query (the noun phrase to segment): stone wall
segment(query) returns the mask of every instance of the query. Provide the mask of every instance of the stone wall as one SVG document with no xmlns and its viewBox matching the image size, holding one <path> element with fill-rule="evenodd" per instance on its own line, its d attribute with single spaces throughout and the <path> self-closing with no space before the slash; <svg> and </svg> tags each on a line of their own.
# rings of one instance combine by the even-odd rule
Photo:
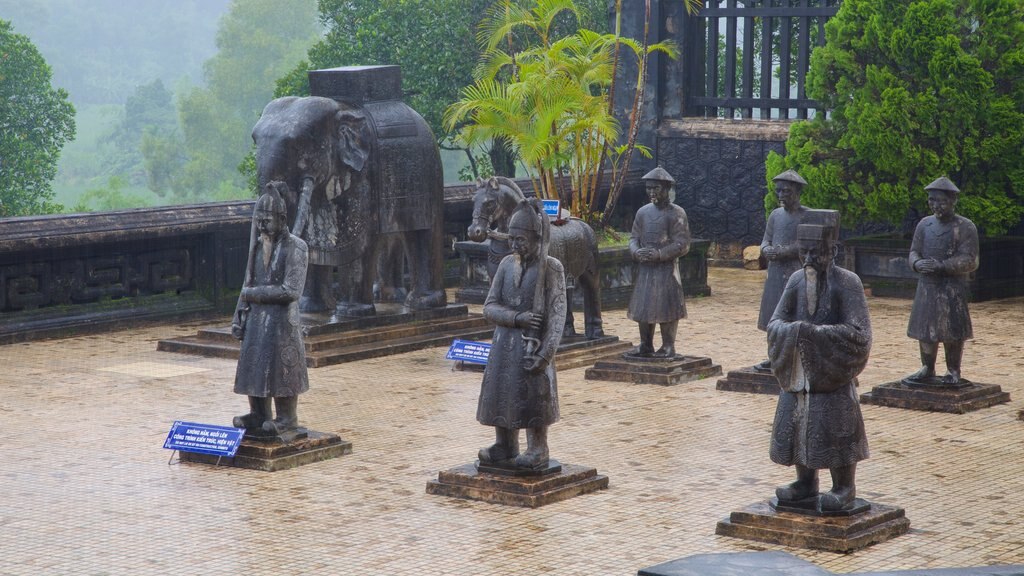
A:
<svg viewBox="0 0 1024 576">
<path fill-rule="evenodd" d="M 657 133 L 657 160 L 676 180 L 676 202 L 687 211 L 692 235 L 713 241 L 711 257 L 718 260 L 740 261 L 743 246 L 761 244 L 765 225 L 764 196 L 768 193 L 765 176 L 765 158 L 770 151 L 782 152 L 790 123 L 774 121 L 702 119 L 663 120 Z"/>
</svg>

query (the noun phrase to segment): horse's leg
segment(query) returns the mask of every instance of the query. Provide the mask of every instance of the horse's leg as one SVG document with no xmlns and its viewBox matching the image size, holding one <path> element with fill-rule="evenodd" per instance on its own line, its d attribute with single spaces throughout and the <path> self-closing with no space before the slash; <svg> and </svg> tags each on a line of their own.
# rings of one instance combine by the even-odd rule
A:
<svg viewBox="0 0 1024 576">
<path fill-rule="evenodd" d="M 577 335 L 574 324 L 573 307 L 573 298 L 575 287 L 571 284 L 567 283 L 566 290 L 566 308 L 565 323 L 562 335 L 563 338 L 573 337 Z"/>
<path fill-rule="evenodd" d="M 588 271 L 580 275 L 577 281 L 580 285 L 583 291 L 584 308 L 585 330 L 585 335 L 587 339 L 594 339 L 604 337 L 603 324 L 601 313 L 600 280 L 598 273 Z"/>
</svg>

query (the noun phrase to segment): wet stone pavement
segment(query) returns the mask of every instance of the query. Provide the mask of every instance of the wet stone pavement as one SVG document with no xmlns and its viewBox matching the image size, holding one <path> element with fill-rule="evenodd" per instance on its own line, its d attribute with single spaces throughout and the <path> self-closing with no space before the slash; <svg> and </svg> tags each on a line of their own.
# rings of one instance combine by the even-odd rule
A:
<svg viewBox="0 0 1024 576">
<path fill-rule="evenodd" d="M 193 333 L 198 325 L 160 326 L 0 347 L 0 575 L 326 574 L 471 575 L 531 574 L 632 575 L 639 569 L 697 553 L 786 551 L 835 573 L 1024 563 L 1024 423 L 1016 418 L 1024 402 L 1024 298 L 972 305 L 975 339 L 965 349 L 964 377 L 998 385 L 1011 394 L 1011 402 L 962 416 L 863 406 L 872 455 L 857 471 L 861 496 L 878 503 L 902 506 L 912 522 L 910 534 L 848 555 L 785 548 L 715 536 L 715 524 L 734 510 L 771 496 L 775 486 L 791 481 L 792 471 L 768 461 L 768 443 L 775 402 L 774 397 L 715 391 L 715 378 L 669 387 L 584 380 L 582 368 L 559 373 L 562 420 L 551 428 L 552 456 L 564 462 L 592 466 L 610 478 L 610 488 L 533 510 L 426 495 L 425 486 L 440 470 L 470 462 L 493 435 L 474 420 L 480 373 L 453 371 L 440 348 L 310 370 L 311 390 L 300 399 L 300 419 L 312 429 L 337 433 L 354 444 L 352 455 L 276 473 L 168 462 L 162 442 L 175 419 L 227 425 L 247 404 L 232 392 L 235 361 L 156 352 L 157 339 Z M 712 268 L 709 281 L 714 295 L 688 301 L 689 317 L 680 324 L 680 353 L 709 356 L 726 370 L 750 365 L 765 357 L 765 336 L 754 328 L 764 272 Z M 917 370 L 917 345 L 905 335 L 910 301 L 869 297 L 875 340 L 871 360 L 861 379 L 861 391 Z M 636 328 L 619 309 L 606 312 L 606 331 L 634 341 Z"/>
</svg>

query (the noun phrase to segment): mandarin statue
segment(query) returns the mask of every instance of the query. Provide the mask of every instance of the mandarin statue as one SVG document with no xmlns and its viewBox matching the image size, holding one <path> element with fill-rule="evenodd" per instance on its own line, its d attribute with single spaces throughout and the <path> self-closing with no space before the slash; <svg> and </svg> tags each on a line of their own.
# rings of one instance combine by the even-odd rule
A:
<svg viewBox="0 0 1024 576">
<path fill-rule="evenodd" d="M 928 194 L 928 205 L 934 215 L 926 217 L 918 223 L 913 237 L 909 259 L 911 269 L 920 274 L 907 331 L 908 336 L 919 341 L 922 368 L 903 380 L 908 383 L 956 386 L 966 382 L 961 379 L 961 362 L 965 341 L 974 337 L 968 307 L 969 290 L 968 285 L 969 275 L 979 267 L 979 242 L 976 227 L 970 220 L 955 213 L 959 190 L 947 177 L 940 177 L 925 188 Z M 936 379 L 935 368 L 939 343 L 943 343 L 947 373 L 940 379 Z"/>
<path fill-rule="evenodd" d="M 765 331 L 791 274 L 801 267 L 796 234 L 798 226 L 808 209 L 801 204 L 801 193 L 807 183 L 795 170 L 786 170 L 773 178 L 777 200 L 781 206 L 773 210 L 769 215 L 760 249 L 767 262 L 767 275 L 763 290 L 757 325 L 758 330 Z M 771 370 L 771 361 L 767 359 L 755 366 L 755 369 L 764 372 Z"/>
<path fill-rule="evenodd" d="M 525 199 L 511 216 L 508 232 L 513 253 L 503 258 L 497 268 L 484 304 L 484 316 L 496 325 L 479 397 L 477 419 L 480 423 L 495 428 L 495 443 L 479 451 L 479 467 L 526 471 L 543 471 L 549 466 L 548 428 L 560 418 L 554 357 L 562 335 L 567 307 L 563 267 L 557 259 L 547 255 L 550 225 L 539 201 Z M 526 429 L 527 450 L 519 453 L 519 429 Z"/>
<path fill-rule="evenodd" d="M 687 317 L 678 259 L 688 253 L 691 241 L 688 222 L 685 211 L 674 203 L 674 178 L 660 166 L 643 176 L 650 203 L 640 208 L 636 213 L 629 243 L 629 250 L 637 265 L 636 278 L 628 309 L 628 318 L 639 323 L 640 344 L 624 356 L 670 358 L 676 357 L 675 342 L 679 318 Z M 662 346 L 656 351 L 653 344 L 655 325 L 661 326 Z"/>
<path fill-rule="evenodd" d="M 276 436 L 298 429 L 297 404 L 298 395 L 309 390 L 298 302 L 303 292 L 308 258 L 307 244 L 301 239 L 290 233 L 287 225 L 286 184 L 279 181 L 268 182 L 255 205 L 247 267 L 232 324 L 232 334 L 241 341 L 241 351 L 237 365 L 234 392 L 248 396 L 250 412 L 234 418 L 234 426 L 246 429 L 246 436 Z M 272 401 L 276 407 L 276 417 L 272 416 Z"/>
<path fill-rule="evenodd" d="M 856 497 L 855 477 L 857 462 L 869 456 L 864 424 L 856 394 L 857 376 L 867 363 L 872 337 L 867 305 L 862 284 L 857 275 L 834 265 L 838 232 L 838 212 L 819 211 L 826 224 L 800 224 L 797 229 L 797 240 L 803 268 L 791 274 L 767 328 L 769 355 L 774 373 L 782 389 L 778 400 L 770 446 L 772 462 L 796 468 L 796 481 L 775 490 L 779 505 L 830 512 L 848 509 Z M 830 470 L 833 487 L 827 492 L 819 492 L 818 470 Z"/>
</svg>

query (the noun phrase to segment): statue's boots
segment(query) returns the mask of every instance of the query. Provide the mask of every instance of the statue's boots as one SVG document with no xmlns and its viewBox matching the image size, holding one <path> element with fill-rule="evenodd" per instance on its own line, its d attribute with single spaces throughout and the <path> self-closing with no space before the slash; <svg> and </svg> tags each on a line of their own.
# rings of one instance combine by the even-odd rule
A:
<svg viewBox="0 0 1024 576">
<path fill-rule="evenodd" d="M 527 451 L 516 457 L 515 462 L 516 466 L 522 468 L 538 469 L 547 466 L 549 459 L 549 453 L 547 439 L 548 426 L 541 426 L 527 429 L 527 440 L 528 446 Z"/>
<path fill-rule="evenodd" d="M 855 479 L 856 463 L 852 465 L 830 469 L 833 485 L 831 490 L 819 496 L 819 508 L 823 511 L 837 511 L 842 509 L 856 499 Z"/>
<path fill-rule="evenodd" d="M 478 456 L 481 463 L 486 464 L 494 464 L 503 462 L 517 457 L 519 453 L 519 438 L 518 429 L 513 429 L 501 427 L 495 427 L 496 442 L 491 446 L 480 449 Z"/>
<path fill-rule="evenodd" d="M 265 432 L 279 434 L 296 429 L 298 427 L 297 408 L 298 396 L 287 396 L 283 397 L 275 397 L 274 401 L 276 408 L 277 417 L 272 420 L 266 420 L 262 427 Z"/>
<path fill-rule="evenodd" d="M 934 342 L 928 342 L 922 341 L 919 343 L 920 351 L 920 355 L 922 366 L 920 370 L 906 378 L 910 380 L 924 380 L 934 377 L 935 373 L 935 366 L 938 349 L 938 344 Z"/>
<path fill-rule="evenodd" d="M 272 399 L 269 397 L 259 397 L 249 396 L 250 412 L 241 416 L 237 416 L 233 418 L 233 426 L 237 428 L 244 428 L 248 430 L 261 429 L 264 422 L 268 421 L 271 417 L 271 405 Z"/>
<path fill-rule="evenodd" d="M 675 350 L 674 346 L 678 324 L 678 321 L 660 323 L 662 342 L 662 346 L 653 355 L 657 357 L 662 357 L 671 358 L 675 356 Z"/>
<path fill-rule="evenodd" d="M 755 371 L 762 372 L 772 372 L 771 359 L 766 359 L 761 362 L 757 364 L 753 367 Z"/>
<path fill-rule="evenodd" d="M 943 384 L 955 385 L 960 383 L 961 379 L 961 363 L 964 346 L 964 341 L 957 342 L 948 342 L 944 343 L 945 358 L 947 369 L 947 373 L 942 379 Z"/>
<path fill-rule="evenodd" d="M 654 336 L 655 324 L 651 323 L 639 322 L 640 345 L 631 349 L 628 353 L 629 355 L 645 357 L 646 356 L 652 356 L 654 353 L 653 340 Z"/>
<path fill-rule="evenodd" d="M 817 495 L 819 487 L 817 470 L 796 464 L 797 476 L 797 480 L 794 482 L 776 489 L 776 496 L 780 502 L 792 502 L 802 500 Z"/>
</svg>

